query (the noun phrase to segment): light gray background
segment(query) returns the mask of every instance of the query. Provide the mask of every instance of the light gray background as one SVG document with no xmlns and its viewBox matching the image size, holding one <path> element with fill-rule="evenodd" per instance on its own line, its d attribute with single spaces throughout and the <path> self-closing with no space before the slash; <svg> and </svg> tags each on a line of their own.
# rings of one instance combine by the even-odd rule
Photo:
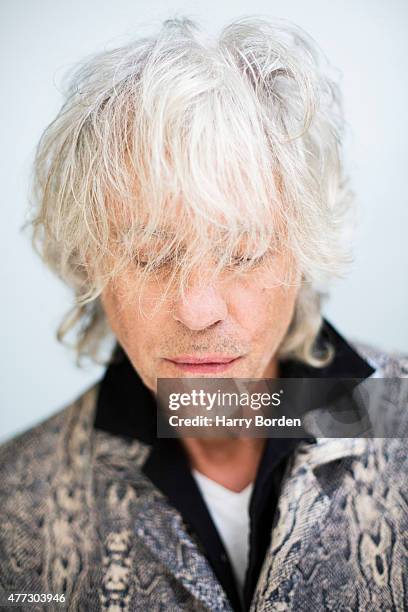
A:
<svg viewBox="0 0 408 612">
<path fill-rule="evenodd" d="M 364 0 L 356 1 L 298 0 L 236 0 L 223 3 L 211 0 L 197 2 L 110 0 L 2 0 L 0 11 L 0 69 L 2 92 L 0 99 L 1 134 L 0 157 L 2 215 L 1 232 L 3 297 L 1 303 L 1 369 L 2 373 L 0 439 L 27 428 L 66 404 L 103 374 L 100 366 L 81 371 L 74 366 L 73 354 L 56 342 L 54 330 L 71 301 L 70 293 L 44 267 L 32 251 L 27 236 L 20 232 L 27 204 L 28 180 L 34 149 L 43 129 L 54 117 L 62 101 L 58 86 L 64 71 L 86 55 L 119 44 L 140 33 L 140 24 L 147 21 L 153 30 L 164 19 L 178 14 L 196 18 L 212 32 L 237 16 L 256 13 L 290 19 L 308 31 L 324 50 L 333 64 L 341 70 L 346 116 L 350 131 L 346 149 L 349 168 L 360 209 L 360 223 L 356 238 L 355 263 L 347 280 L 338 283 L 325 310 L 328 317 L 346 337 L 363 340 L 390 350 L 408 351 L 407 223 L 408 219 L 407 156 L 408 6 L 405 0 Z"/>
</svg>

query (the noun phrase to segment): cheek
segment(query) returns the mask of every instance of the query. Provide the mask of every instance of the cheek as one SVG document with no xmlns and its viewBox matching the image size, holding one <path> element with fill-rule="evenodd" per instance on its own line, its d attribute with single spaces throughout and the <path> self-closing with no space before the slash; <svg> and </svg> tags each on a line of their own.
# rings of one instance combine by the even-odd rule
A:
<svg viewBox="0 0 408 612">
<path fill-rule="evenodd" d="M 101 293 L 101 301 L 110 326 L 113 332 L 120 342 L 121 344 L 125 346 L 127 341 L 129 328 L 128 323 L 128 314 L 126 306 L 126 302 L 123 298 L 119 287 L 116 285 L 115 287 L 109 286 Z"/>
<path fill-rule="evenodd" d="M 106 289 L 101 296 L 104 309 L 113 332 L 124 347 L 132 347 L 132 351 L 145 351 L 153 346 L 156 339 L 163 327 L 167 309 L 165 303 L 160 307 L 159 294 L 156 287 L 145 286 L 142 292 L 139 286 L 130 284 L 127 279 L 122 279 L 114 285 Z"/>
<path fill-rule="evenodd" d="M 253 338 L 267 339 L 285 330 L 289 325 L 293 314 L 297 293 L 297 287 L 264 287 L 262 283 L 252 284 L 248 284 L 237 287 L 233 290 L 233 316 L 240 324 L 245 329 L 250 333 Z"/>
</svg>

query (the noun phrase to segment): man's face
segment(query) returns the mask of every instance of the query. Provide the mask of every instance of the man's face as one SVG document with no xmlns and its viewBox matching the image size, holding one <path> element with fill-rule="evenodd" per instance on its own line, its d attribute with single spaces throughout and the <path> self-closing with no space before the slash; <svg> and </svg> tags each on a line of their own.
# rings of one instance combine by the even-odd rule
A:
<svg viewBox="0 0 408 612">
<path fill-rule="evenodd" d="M 202 268 L 196 270 L 184 292 L 184 298 L 176 291 L 171 292 L 160 302 L 166 287 L 165 273 L 160 271 L 140 288 L 141 271 L 136 266 L 130 267 L 107 286 L 102 294 L 102 303 L 111 328 L 145 385 L 155 392 L 157 378 L 205 377 L 252 378 L 273 377 L 278 375 L 276 352 L 288 329 L 293 313 L 299 286 L 299 275 L 291 264 L 292 282 L 286 287 L 279 282 L 290 264 L 287 256 L 281 254 L 274 256 L 268 266 L 262 265 L 237 277 L 227 271 L 222 273 L 216 281 L 204 281 L 210 262 L 204 262 Z"/>
</svg>

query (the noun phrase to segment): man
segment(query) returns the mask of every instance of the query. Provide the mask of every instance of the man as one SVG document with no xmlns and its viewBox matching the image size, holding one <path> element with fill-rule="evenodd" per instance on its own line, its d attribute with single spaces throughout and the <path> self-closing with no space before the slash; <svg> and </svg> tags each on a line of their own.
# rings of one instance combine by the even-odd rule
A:
<svg viewBox="0 0 408 612">
<path fill-rule="evenodd" d="M 407 376 L 407 360 L 358 343 L 350 343 L 320 314 L 321 299 L 331 278 L 339 274 L 348 257 L 342 239 L 351 199 L 342 170 L 340 145 L 342 130 L 339 91 L 326 73 L 316 46 L 301 29 L 278 21 L 243 18 L 224 28 L 216 42 L 207 38 L 186 18 L 166 21 L 159 33 L 88 60 L 73 76 L 65 104 L 40 141 L 35 163 L 34 243 L 44 260 L 74 291 L 77 305 L 60 326 L 59 337 L 77 329 L 76 354 L 98 358 L 110 333 L 116 343 L 104 376 L 71 404 L 1 447 L 1 583 L 4 598 L 19 592 L 58 595 L 70 610 L 408 610 L 406 446 L 400 438 L 223 438 L 166 438 L 157 436 L 156 393 L 160 378 L 324 378 L 365 380 L 373 376 L 398 380 L 398 410 L 404 412 L 407 396 L 401 380 Z"/>
</svg>

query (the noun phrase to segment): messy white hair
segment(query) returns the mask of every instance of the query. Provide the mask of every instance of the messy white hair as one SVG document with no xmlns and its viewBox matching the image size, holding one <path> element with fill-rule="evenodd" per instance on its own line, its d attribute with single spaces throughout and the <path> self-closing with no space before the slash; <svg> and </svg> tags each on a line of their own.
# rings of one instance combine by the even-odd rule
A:
<svg viewBox="0 0 408 612">
<path fill-rule="evenodd" d="M 147 278 L 172 257 L 172 269 L 182 291 L 195 266 L 211 256 L 214 275 L 239 260 L 239 273 L 251 269 L 267 252 L 288 251 L 296 261 L 303 277 L 293 319 L 278 352 L 281 359 L 291 357 L 315 366 L 325 365 L 332 357 L 331 347 L 316 352 L 316 338 L 322 323 L 321 304 L 329 280 L 341 274 L 350 257 L 342 236 L 352 199 L 345 176 L 340 152 L 344 126 L 338 84 L 329 74 L 329 64 L 311 37 L 297 26 L 284 20 L 245 16 L 227 25 L 215 40 L 205 35 L 190 18 L 176 18 L 165 21 L 157 35 L 139 38 L 123 47 L 102 52 L 81 64 L 70 77 L 65 104 L 41 137 L 35 156 L 33 195 L 34 214 L 29 222 L 33 230 L 33 244 L 44 260 L 74 291 L 75 303 L 58 330 L 60 340 L 73 328 L 78 356 L 88 355 L 97 361 L 101 343 L 110 330 L 100 300 L 101 291 L 119 272 L 140 262 L 139 270 Z M 142 265 L 141 255 L 157 235 L 166 237 Z"/>
</svg>

